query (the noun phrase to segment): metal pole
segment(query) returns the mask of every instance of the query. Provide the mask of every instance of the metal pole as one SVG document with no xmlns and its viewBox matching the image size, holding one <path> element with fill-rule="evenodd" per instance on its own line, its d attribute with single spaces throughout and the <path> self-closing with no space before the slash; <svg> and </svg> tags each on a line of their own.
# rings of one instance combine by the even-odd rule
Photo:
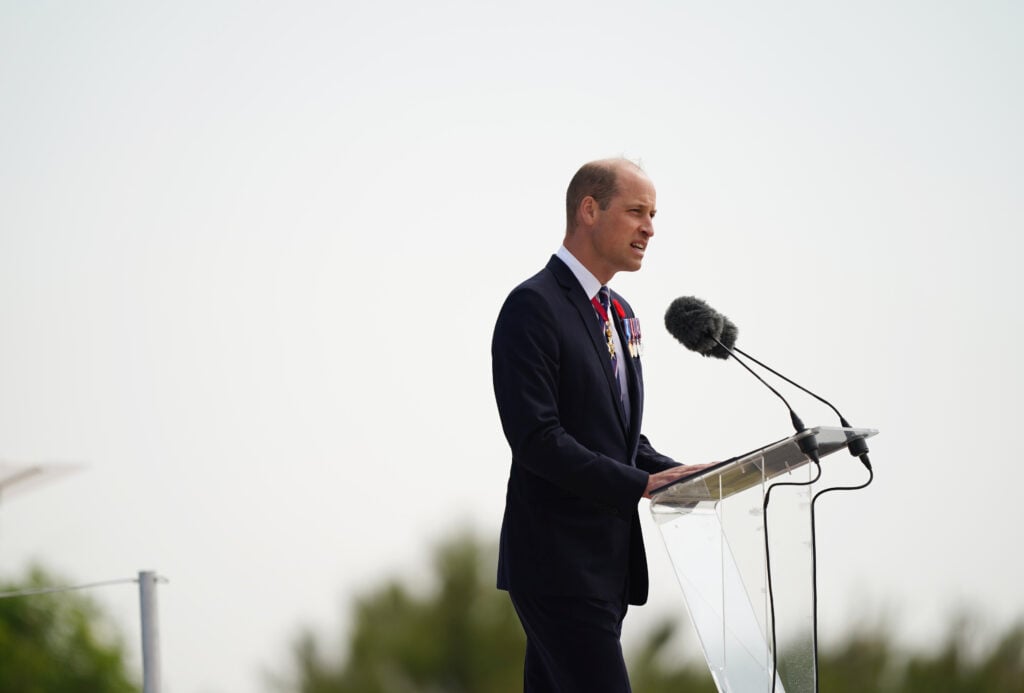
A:
<svg viewBox="0 0 1024 693">
<path fill-rule="evenodd" d="M 159 647 L 159 634 L 157 612 L 156 587 L 157 579 L 154 571 L 144 571 L 139 573 L 140 598 L 141 606 L 141 627 L 143 670 L 143 693 L 160 693 L 161 685 Z"/>
</svg>

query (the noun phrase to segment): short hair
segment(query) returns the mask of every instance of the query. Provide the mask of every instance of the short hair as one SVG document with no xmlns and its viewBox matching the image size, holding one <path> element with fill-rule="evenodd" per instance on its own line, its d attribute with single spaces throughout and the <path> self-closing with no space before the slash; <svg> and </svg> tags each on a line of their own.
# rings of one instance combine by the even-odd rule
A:
<svg viewBox="0 0 1024 693">
<path fill-rule="evenodd" d="M 607 209 L 611 201 L 618 192 L 618 170 L 624 164 L 642 171 L 641 167 L 633 162 L 623 158 L 594 161 L 584 164 L 571 179 L 566 194 L 566 213 L 567 231 L 575 227 L 575 215 L 583 199 L 588 196 L 593 197 L 602 210 Z"/>
</svg>

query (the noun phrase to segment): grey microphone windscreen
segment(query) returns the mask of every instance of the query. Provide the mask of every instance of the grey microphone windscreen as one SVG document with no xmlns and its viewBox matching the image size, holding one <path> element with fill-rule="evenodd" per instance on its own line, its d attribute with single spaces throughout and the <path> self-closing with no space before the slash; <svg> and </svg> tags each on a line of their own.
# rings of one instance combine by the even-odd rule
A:
<svg viewBox="0 0 1024 693">
<path fill-rule="evenodd" d="M 674 300 L 667 309 L 665 316 L 666 329 L 688 349 L 707 356 L 725 359 L 730 355 L 715 340 L 717 339 L 730 348 L 735 344 L 738 331 L 734 324 L 697 297 L 681 297 Z"/>
</svg>

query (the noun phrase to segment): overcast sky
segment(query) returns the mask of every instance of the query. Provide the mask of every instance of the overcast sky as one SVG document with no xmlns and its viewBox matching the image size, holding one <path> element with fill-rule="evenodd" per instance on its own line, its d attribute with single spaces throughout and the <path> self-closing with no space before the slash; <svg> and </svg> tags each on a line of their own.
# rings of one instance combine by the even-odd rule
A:
<svg viewBox="0 0 1024 693">
<path fill-rule="evenodd" d="M 489 340 L 496 312 L 509 289 L 541 267 L 562 239 L 564 187 L 581 162 L 618 154 L 640 160 L 658 188 L 657 230 L 641 272 L 614 278 L 644 324 L 647 432 L 657 448 L 686 462 L 721 459 L 789 434 L 786 409 L 734 364 L 703 359 L 682 349 L 661 326 L 664 309 L 678 295 L 702 296 L 740 326 L 739 345 L 834 401 L 853 423 L 882 431 L 871 445 L 878 480 L 866 492 L 824 501 L 820 513 L 822 630 L 839 634 L 860 613 L 889 613 L 908 641 L 925 642 L 960 606 L 974 610 L 994 628 L 1024 616 L 1024 565 L 1019 551 L 1024 467 L 1014 439 L 1020 417 L 1024 209 L 1024 10 L 1014 2 L 786 2 L 495 3 L 461 1 L 436 3 L 0 2 L 0 461 L 80 464 L 80 471 L 6 497 L 0 507 L 0 576 L 14 578 L 35 560 L 75 583 L 126 577 L 151 568 L 170 580 L 158 590 L 165 686 L 170 693 L 262 691 L 261 672 L 286 670 L 288 644 L 302 625 L 333 634 L 349 619 L 349 598 L 396 574 L 422 575 L 431 544 L 463 525 L 496 539 L 509 463 L 490 388 Z M 682 612 L 681 595 L 643 501 L 654 588 L 651 605 L 631 612 L 628 638 L 661 611 Z M 138 594 L 127 584 L 94 591 L 137 648 Z M 830 411 L 801 394 L 789 397 L 807 423 L 836 424 Z M 856 463 L 846 456 L 830 466 L 838 478 L 861 479 Z"/>
</svg>

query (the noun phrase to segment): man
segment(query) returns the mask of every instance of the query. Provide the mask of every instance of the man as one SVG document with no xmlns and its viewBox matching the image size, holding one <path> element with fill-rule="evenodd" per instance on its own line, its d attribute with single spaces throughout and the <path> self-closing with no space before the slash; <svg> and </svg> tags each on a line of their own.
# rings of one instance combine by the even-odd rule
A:
<svg viewBox="0 0 1024 693">
<path fill-rule="evenodd" d="M 654 185 L 637 165 L 619 158 L 584 164 L 569 184 L 566 201 L 567 223 L 563 245 L 543 270 L 511 291 L 499 314 L 492 341 L 493 383 L 502 426 L 511 449 L 512 459 L 500 545 L 497 587 L 507 590 L 527 636 L 524 689 L 529 692 L 563 692 L 608 693 L 631 690 L 620 646 L 621 625 L 628 605 L 646 603 L 648 575 L 637 506 L 642 496 L 707 465 L 684 466 L 657 452 L 641 432 L 643 385 L 639 354 L 639 325 L 627 300 L 605 288 L 618 271 L 638 271 L 653 236 L 656 205 Z"/>
</svg>

